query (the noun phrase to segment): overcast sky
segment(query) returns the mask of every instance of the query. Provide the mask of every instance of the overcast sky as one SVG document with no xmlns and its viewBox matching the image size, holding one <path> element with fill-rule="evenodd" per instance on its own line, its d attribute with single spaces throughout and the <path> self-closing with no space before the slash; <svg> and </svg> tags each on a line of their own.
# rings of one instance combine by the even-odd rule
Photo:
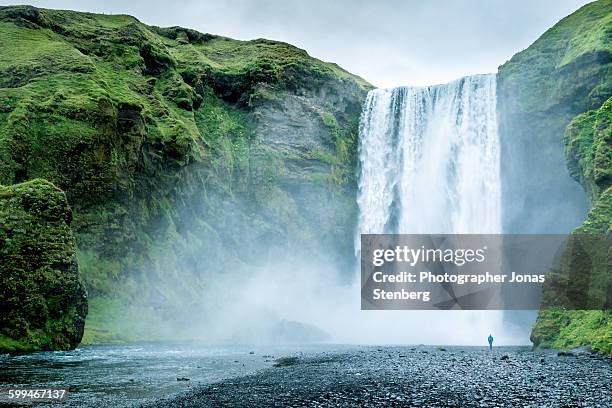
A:
<svg viewBox="0 0 612 408">
<path fill-rule="evenodd" d="M 547 29 L 562 18 L 588 2 L 584 0 L 288 0 L 191 0 L 181 1 L 133 0 L 49 0 L 28 2 L 34 6 L 97 12 L 131 14 L 147 24 L 163 26 L 178 25 L 238 39 L 266 38 L 284 41 L 305 49 L 314 57 L 334 62 L 380 87 L 442 83 L 469 74 L 495 72 L 498 66 L 533 42 Z M 0 0 L 2 6 L 15 3 Z"/>
</svg>

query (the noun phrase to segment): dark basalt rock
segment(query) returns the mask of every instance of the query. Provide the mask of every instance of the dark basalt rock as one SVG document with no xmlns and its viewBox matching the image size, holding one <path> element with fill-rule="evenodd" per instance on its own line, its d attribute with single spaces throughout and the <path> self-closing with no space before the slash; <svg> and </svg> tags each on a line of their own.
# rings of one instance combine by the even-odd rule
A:
<svg viewBox="0 0 612 408">
<path fill-rule="evenodd" d="M 282 367 L 295 365 L 299 363 L 299 358 L 297 357 L 283 357 L 278 359 L 277 359 L 273 365 L 275 367 Z"/>
<path fill-rule="evenodd" d="M 450 346 L 447 353 L 436 353 L 433 347 L 428 355 L 410 353 L 408 348 L 400 348 L 401 354 L 407 358 L 399 358 L 395 347 L 378 352 L 371 348 L 364 350 L 355 349 L 337 353 L 308 354 L 301 356 L 299 365 L 263 370 L 254 374 L 202 386 L 197 385 L 183 393 L 161 399 L 149 401 L 140 406 L 149 408 L 208 407 L 347 407 L 496 407 L 513 408 L 521 406 L 553 407 L 608 406 L 612 403 L 608 390 L 612 374 L 609 363 L 602 360 L 557 358 L 551 359 L 549 364 L 533 364 L 541 354 L 518 349 L 502 348 L 512 360 L 512 369 L 496 360 L 489 358 L 489 353 L 482 350 L 461 350 Z M 455 356 L 461 363 L 453 362 L 448 359 L 449 354 Z"/>
</svg>

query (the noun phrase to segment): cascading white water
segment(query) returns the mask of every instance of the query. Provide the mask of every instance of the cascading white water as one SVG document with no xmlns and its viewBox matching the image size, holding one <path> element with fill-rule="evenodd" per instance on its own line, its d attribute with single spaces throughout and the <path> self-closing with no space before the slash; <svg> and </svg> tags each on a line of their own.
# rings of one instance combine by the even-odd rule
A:
<svg viewBox="0 0 612 408">
<path fill-rule="evenodd" d="M 447 84 L 425 87 L 403 87 L 392 89 L 378 89 L 369 92 L 361 117 L 359 154 L 360 166 L 358 201 L 359 210 L 358 233 L 412 233 L 435 234 L 501 233 L 500 147 L 496 119 L 496 74 L 465 77 Z M 516 339 L 505 329 L 500 311 L 450 311 L 446 312 L 400 311 L 386 311 L 373 314 L 360 314 L 359 323 L 369 335 L 368 342 L 447 342 L 453 344 L 482 344 L 490 332 L 496 333 L 500 343 L 516 343 Z M 357 234 L 356 253 L 360 252 L 360 240 Z"/>
<path fill-rule="evenodd" d="M 359 233 L 501 233 L 501 203 L 499 142 L 496 119 L 496 75 L 490 74 L 466 77 L 444 85 L 373 90 L 368 95 L 362 116 L 360 131 L 360 157 L 361 172 L 359 180 Z"/>
</svg>

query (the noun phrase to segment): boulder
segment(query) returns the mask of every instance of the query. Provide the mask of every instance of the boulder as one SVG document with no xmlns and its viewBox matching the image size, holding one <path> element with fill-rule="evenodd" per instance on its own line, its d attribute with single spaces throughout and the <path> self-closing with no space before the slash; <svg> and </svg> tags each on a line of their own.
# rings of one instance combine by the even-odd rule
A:
<svg viewBox="0 0 612 408">
<path fill-rule="evenodd" d="M 76 242 L 70 226 L 72 214 L 64 192 L 46 180 L 38 179 L 10 186 L 0 186 L 0 352 L 15 353 L 42 350 L 63 350 L 74 349 L 82 338 L 88 306 L 86 292 L 79 273 L 76 254 Z"/>
</svg>

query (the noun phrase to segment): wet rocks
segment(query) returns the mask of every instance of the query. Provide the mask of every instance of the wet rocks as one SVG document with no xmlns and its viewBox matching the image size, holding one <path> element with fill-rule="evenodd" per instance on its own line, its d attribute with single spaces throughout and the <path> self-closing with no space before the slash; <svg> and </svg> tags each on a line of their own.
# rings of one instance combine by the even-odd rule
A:
<svg viewBox="0 0 612 408">
<path fill-rule="evenodd" d="M 591 346 L 589 345 L 585 345 L 587 346 L 578 347 L 570 350 L 571 353 L 577 356 L 586 356 L 590 355 L 594 353 Z"/>
<path fill-rule="evenodd" d="M 277 359 L 273 365 L 275 367 L 281 367 L 290 366 L 298 364 L 300 358 L 296 357 L 282 357 L 278 359 Z"/>
<path fill-rule="evenodd" d="M 283 370 L 269 369 L 256 374 L 197 388 L 189 392 L 154 402 L 145 407 L 263 407 L 273 406 L 306 407 L 353 407 L 357 406 L 378 407 L 396 406 L 419 407 L 503 407 L 531 406 L 546 407 L 569 406 L 575 407 L 612 406 L 612 397 L 607 390 L 612 378 L 612 365 L 610 361 L 586 358 L 553 358 L 546 364 L 538 364 L 544 354 L 529 351 L 525 348 L 504 348 L 501 355 L 494 349 L 494 355 L 507 356 L 507 361 L 512 361 L 512 371 L 496 357 L 492 359 L 489 350 L 449 347 L 446 353 L 436 353 L 433 347 L 422 346 L 417 349 L 402 347 L 388 347 L 384 349 L 362 348 L 339 353 L 324 353 L 301 357 L 298 365 L 285 366 Z M 432 352 L 425 354 L 421 352 L 428 348 Z"/>
</svg>

